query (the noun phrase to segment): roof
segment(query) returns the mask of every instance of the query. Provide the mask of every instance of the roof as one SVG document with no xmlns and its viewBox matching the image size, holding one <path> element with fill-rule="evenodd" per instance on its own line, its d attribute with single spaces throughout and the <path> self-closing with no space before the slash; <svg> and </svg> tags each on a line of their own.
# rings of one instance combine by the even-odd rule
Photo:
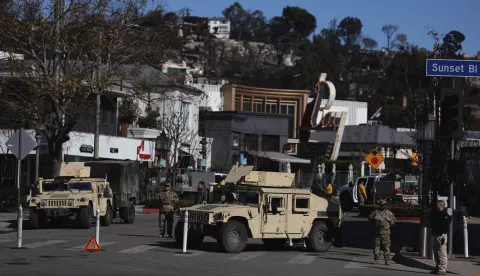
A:
<svg viewBox="0 0 480 276">
<path fill-rule="evenodd" d="M 260 189 L 264 192 L 275 192 L 281 190 L 281 193 L 298 194 L 303 194 L 308 195 L 310 194 L 310 190 L 308 189 L 298 189 L 290 188 L 272 187 L 260 187 Z"/>
<path fill-rule="evenodd" d="M 415 144 L 411 135 L 407 132 L 398 131 L 387 126 L 375 125 L 356 125 L 352 126 L 345 126 L 344 133 L 342 139 L 342 143 L 349 144 L 361 143 L 364 144 L 389 145 L 394 144 L 400 146 L 412 146 Z M 330 142 L 334 141 L 335 133 L 327 131 L 311 132 L 310 139 L 320 142 Z"/>
<path fill-rule="evenodd" d="M 310 160 L 306 159 L 303 159 L 278 152 L 268 151 L 263 151 L 259 152 L 255 151 L 249 151 L 248 153 L 259 157 L 266 158 L 267 158 L 274 161 L 286 163 L 297 163 L 310 164 Z"/>
</svg>

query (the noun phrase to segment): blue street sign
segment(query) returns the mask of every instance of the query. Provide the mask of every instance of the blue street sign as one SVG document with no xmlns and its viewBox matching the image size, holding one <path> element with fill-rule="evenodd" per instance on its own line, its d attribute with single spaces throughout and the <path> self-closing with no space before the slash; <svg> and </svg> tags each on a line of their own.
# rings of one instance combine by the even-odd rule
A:
<svg viewBox="0 0 480 276">
<path fill-rule="evenodd" d="M 426 76 L 452 77 L 480 77 L 480 60 L 463 60 L 441 59 L 426 59 Z"/>
</svg>

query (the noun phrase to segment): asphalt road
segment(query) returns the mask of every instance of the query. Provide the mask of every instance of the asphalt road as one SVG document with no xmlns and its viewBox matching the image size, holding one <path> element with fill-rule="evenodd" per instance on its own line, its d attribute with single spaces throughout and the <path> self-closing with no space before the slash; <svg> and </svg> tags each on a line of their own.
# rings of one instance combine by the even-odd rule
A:
<svg viewBox="0 0 480 276">
<path fill-rule="evenodd" d="M 286 248 L 281 251 L 267 251 L 259 240 L 251 240 L 246 251 L 239 254 L 230 254 L 222 253 L 214 240 L 207 239 L 202 248 L 189 254 L 182 254 L 172 239 L 159 237 L 157 215 L 137 215 L 136 221 L 131 225 L 117 223 L 100 229 L 100 245 L 103 251 L 90 253 L 83 250 L 90 238 L 95 235 L 95 226 L 88 230 L 76 229 L 67 225 L 49 229 L 24 231 L 24 246 L 28 249 L 16 249 L 16 233 L 12 233 L 0 235 L 0 275 L 14 276 L 19 275 L 130 275 L 183 275 L 235 276 L 254 275 L 315 275 L 320 273 L 324 275 L 393 275 L 428 274 L 428 271 L 411 268 L 395 263 L 388 267 L 384 265 L 371 265 L 372 259 L 371 247 L 372 239 L 365 219 L 347 218 L 345 224 L 345 247 L 332 249 L 327 253 L 319 254 L 307 252 L 302 248 Z M 401 223 L 394 226 L 392 234 L 392 251 L 398 250 L 405 241 L 412 239 L 416 228 L 415 224 Z"/>
</svg>

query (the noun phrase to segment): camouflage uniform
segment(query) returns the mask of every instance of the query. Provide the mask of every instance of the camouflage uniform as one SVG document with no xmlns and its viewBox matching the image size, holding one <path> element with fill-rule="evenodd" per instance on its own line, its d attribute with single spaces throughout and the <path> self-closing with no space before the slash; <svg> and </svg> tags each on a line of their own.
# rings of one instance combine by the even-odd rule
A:
<svg viewBox="0 0 480 276">
<path fill-rule="evenodd" d="M 373 234 L 374 242 L 374 259 L 376 264 L 380 258 L 380 249 L 383 249 L 384 253 L 385 263 L 387 265 L 389 264 L 390 256 L 391 239 L 390 236 L 390 225 L 395 224 L 396 220 L 392 212 L 386 209 L 382 210 L 376 210 L 371 213 L 369 217 L 369 220 L 374 223 L 374 236 Z M 386 204 L 386 201 L 380 200 L 380 205 Z M 390 219 L 390 221 L 386 220 L 387 215 Z"/>
<path fill-rule="evenodd" d="M 199 191 L 198 192 L 195 198 L 195 205 L 197 204 L 201 204 L 205 201 L 208 201 L 208 193 L 206 189 L 204 188 Z"/>
<path fill-rule="evenodd" d="M 160 193 L 159 198 L 161 206 L 159 214 L 159 220 L 160 233 L 163 237 L 165 234 L 165 223 L 167 224 L 166 229 L 167 227 L 167 235 L 172 236 L 173 221 L 175 204 L 179 201 L 178 195 L 172 191 L 165 191 Z"/>
</svg>

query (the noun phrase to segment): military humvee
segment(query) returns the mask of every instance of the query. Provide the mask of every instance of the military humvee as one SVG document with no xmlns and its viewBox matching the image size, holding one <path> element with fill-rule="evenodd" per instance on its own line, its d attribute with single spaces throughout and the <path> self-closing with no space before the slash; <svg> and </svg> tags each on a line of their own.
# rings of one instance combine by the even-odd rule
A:
<svg viewBox="0 0 480 276">
<path fill-rule="evenodd" d="M 262 238 L 265 245 L 272 247 L 284 246 L 288 239 L 305 241 L 306 246 L 312 251 L 319 252 L 327 252 L 334 240 L 338 243 L 341 238 L 343 215 L 339 204 L 332 200 L 328 200 L 312 193 L 308 190 L 292 188 L 295 174 L 289 173 L 253 171 L 253 166 L 241 166 L 235 165 L 225 179 L 226 185 L 212 187 L 209 196 L 209 202 L 181 209 L 175 229 L 175 239 L 178 244 L 182 244 L 185 213 L 188 209 L 188 218 L 189 224 L 188 241 L 189 247 L 197 247 L 203 240 L 204 236 L 210 236 L 216 239 L 225 251 L 231 253 L 237 253 L 243 251 L 246 246 L 248 238 Z"/>
<path fill-rule="evenodd" d="M 68 163 L 62 163 L 61 168 L 60 176 L 53 179 L 39 179 L 38 183 L 39 193 L 28 201 L 30 211 L 29 222 L 30 226 L 34 229 L 42 228 L 48 219 L 76 215 L 76 221 L 81 228 L 91 228 L 91 223 L 94 216 L 96 216 L 96 209 L 100 206 L 101 226 L 107 226 L 111 224 L 113 220 L 113 193 L 106 179 L 90 177 L 90 167 L 85 167 L 83 162 L 72 162 Z"/>
</svg>

